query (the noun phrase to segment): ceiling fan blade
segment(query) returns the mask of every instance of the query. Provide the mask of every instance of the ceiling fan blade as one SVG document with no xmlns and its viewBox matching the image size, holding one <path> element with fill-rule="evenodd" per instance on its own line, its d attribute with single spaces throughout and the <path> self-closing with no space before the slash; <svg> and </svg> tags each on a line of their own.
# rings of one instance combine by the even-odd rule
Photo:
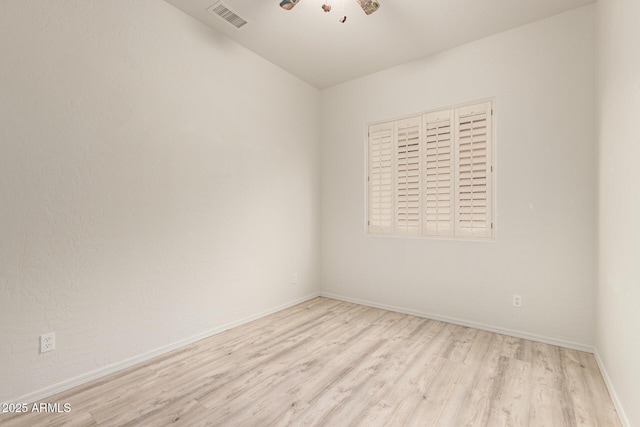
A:
<svg viewBox="0 0 640 427">
<path fill-rule="evenodd" d="M 356 0 L 366 14 L 369 15 L 378 10 L 380 6 L 380 4 L 378 0 Z"/>
<path fill-rule="evenodd" d="M 282 0 L 280 3 L 280 7 L 281 7 L 286 10 L 290 10 L 301 0 Z"/>
</svg>

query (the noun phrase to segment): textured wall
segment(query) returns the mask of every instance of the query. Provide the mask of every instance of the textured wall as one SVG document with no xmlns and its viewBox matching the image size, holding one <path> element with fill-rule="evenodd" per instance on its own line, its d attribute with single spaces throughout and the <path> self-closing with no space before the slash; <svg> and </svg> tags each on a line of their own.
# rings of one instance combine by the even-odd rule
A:
<svg viewBox="0 0 640 427">
<path fill-rule="evenodd" d="M 593 6 L 587 6 L 325 90 L 323 94 L 322 189 L 322 236 L 321 267 L 323 291 L 394 306 L 588 346 L 593 344 L 595 272 L 596 182 L 594 125 Z M 368 236 L 364 235 L 365 214 L 365 123 L 496 96 L 496 241 L 478 242 Z M 512 294 L 521 294 L 524 306 L 519 310 L 511 306 Z"/>
<path fill-rule="evenodd" d="M 29 393 L 317 292 L 318 96 L 317 90 L 198 23 L 163 1 L 153 0 L 19 0 L 0 3 L 0 402 Z M 57 351 L 38 354 L 38 335 L 50 331 L 57 332 Z M 290 283 L 294 271 L 301 277 L 298 286 Z"/>
<path fill-rule="evenodd" d="M 597 76 L 598 98 L 598 123 L 600 184 L 599 189 L 599 238 L 600 248 L 596 346 L 614 389 L 614 394 L 626 415 L 628 426 L 640 426 L 640 309 L 640 208 L 640 195 L 638 173 L 638 160 L 640 156 L 640 139 L 638 131 L 638 119 L 640 111 L 640 29 L 637 21 L 640 14 L 640 3 L 636 0 L 599 0 L 597 4 L 598 30 L 598 71 Z"/>
</svg>

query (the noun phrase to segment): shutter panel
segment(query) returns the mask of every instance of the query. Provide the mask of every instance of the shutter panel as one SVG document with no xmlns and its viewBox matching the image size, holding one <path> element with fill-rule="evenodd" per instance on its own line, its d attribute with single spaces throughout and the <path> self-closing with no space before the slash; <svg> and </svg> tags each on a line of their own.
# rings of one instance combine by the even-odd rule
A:
<svg viewBox="0 0 640 427">
<path fill-rule="evenodd" d="M 393 122 L 369 126 L 368 161 L 368 231 L 372 233 L 393 233 L 393 228 L 392 216 L 393 212 L 393 175 Z"/>
<path fill-rule="evenodd" d="M 491 218 L 492 201 L 491 188 L 491 152 L 492 130 L 491 103 L 489 102 L 457 109 L 455 118 L 456 132 L 455 150 L 456 160 L 456 213 L 455 234 L 459 236 L 480 237 L 492 237 Z"/>
<path fill-rule="evenodd" d="M 421 233 L 421 219 L 420 215 L 421 201 L 421 178 L 420 174 L 421 150 L 421 116 L 395 121 L 395 163 L 396 167 L 395 194 L 395 233 L 415 235 Z"/>
<path fill-rule="evenodd" d="M 454 205 L 455 201 L 454 190 L 453 115 L 451 110 L 444 110 L 424 115 L 425 129 L 425 136 L 423 160 L 423 181 L 424 188 L 423 192 L 424 198 L 423 226 L 424 234 L 432 236 L 454 236 Z"/>
</svg>

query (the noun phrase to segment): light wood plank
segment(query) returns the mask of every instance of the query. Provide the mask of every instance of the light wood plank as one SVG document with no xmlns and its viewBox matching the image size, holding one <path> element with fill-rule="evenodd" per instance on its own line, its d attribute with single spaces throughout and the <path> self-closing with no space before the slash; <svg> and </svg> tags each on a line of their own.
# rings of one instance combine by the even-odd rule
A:
<svg viewBox="0 0 640 427">
<path fill-rule="evenodd" d="M 207 339 L 52 397 L 47 402 L 72 403 L 72 412 L 65 414 L 0 414 L 2 426 L 233 426 L 332 426 L 537 427 L 592 426 L 619 427 L 620 423 L 593 355 L 549 345 L 445 323 L 323 298 L 317 298 Z"/>
</svg>

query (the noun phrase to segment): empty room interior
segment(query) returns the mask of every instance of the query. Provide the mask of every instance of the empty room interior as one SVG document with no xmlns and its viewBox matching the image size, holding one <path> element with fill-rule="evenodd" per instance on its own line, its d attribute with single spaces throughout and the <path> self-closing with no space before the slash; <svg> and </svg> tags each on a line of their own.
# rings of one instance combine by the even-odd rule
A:
<svg viewBox="0 0 640 427">
<path fill-rule="evenodd" d="M 640 195 L 638 178 L 640 97 L 639 0 L 480 0 L 401 2 L 390 0 L 0 0 L 0 426 L 272 426 L 640 426 Z"/>
</svg>

